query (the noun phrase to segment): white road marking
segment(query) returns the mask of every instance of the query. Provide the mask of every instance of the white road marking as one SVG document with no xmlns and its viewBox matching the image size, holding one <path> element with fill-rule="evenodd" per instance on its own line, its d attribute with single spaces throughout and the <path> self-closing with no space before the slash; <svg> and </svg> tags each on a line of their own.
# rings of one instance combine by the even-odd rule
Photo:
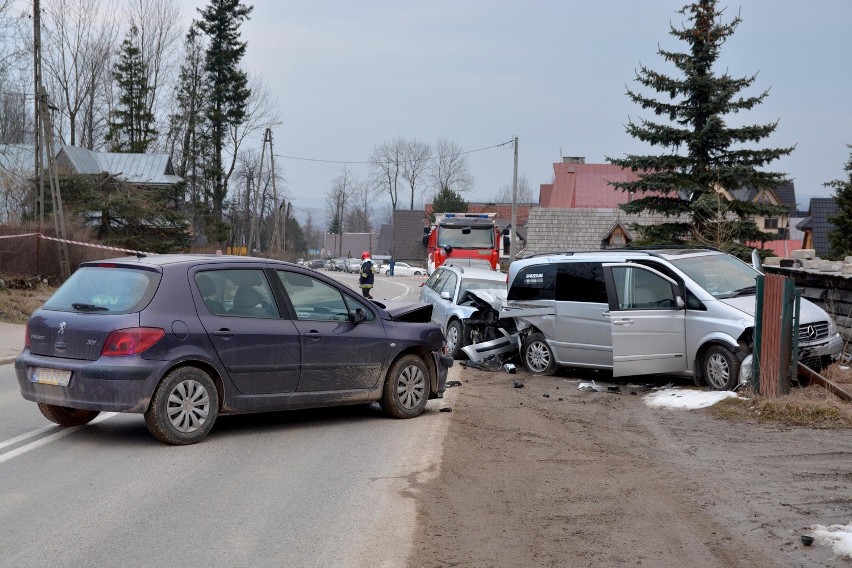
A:
<svg viewBox="0 0 852 568">
<path fill-rule="evenodd" d="M 0 455 L 0 464 L 44 445 L 76 432 L 87 425 L 64 428 L 50 435 L 44 437 L 8 452 Z M 46 426 L 14 438 L 2 443 L 1 448 L 35 436 L 49 429 L 53 428 L 53 426 Z M 114 412 L 102 413 L 88 424 L 89 425 L 104 421 L 118 414 Z"/>
</svg>

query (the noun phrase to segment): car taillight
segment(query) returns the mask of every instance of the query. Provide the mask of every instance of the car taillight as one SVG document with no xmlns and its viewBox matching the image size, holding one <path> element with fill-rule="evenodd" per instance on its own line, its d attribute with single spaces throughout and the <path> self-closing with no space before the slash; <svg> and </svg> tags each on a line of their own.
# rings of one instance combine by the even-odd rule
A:
<svg viewBox="0 0 852 568">
<path fill-rule="evenodd" d="M 29 323 L 27 322 L 25 329 L 25 334 L 24 347 L 29 349 L 30 345 L 30 344 Z"/>
<path fill-rule="evenodd" d="M 165 335 L 165 330 L 158 328 L 153 328 L 142 327 L 117 330 L 111 333 L 104 344 L 101 354 L 103 356 L 123 356 L 139 354 L 150 348 Z"/>
</svg>

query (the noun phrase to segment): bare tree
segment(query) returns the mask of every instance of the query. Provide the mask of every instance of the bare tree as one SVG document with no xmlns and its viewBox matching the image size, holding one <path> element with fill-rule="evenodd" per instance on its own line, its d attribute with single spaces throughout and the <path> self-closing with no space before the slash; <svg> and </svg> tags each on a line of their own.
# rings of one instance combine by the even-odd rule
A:
<svg viewBox="0 0 852 568">
<path fill-rule="evenodd" d="M 458 194 L 471 190 L 474 184 L 474 179 L 469 169 L 467 157 L 463 152 L 461 147 L 445 138 L 440 138 L 436 144 L 435 151 L 436 155 L 430 170 L 430 178 L 433 191 L 436 195 L 443 191 L 452 191 Z"/>
<path fill-rule="evenodd" d="M 402 167 L 405 148 L 405 142 L 402 138 L 398 137 L 375 147 L 370 158 L 370 181 L 377 194 L 386 194 L 390 197 L 392 210 L 397 210 L 399 199 L 399 180 L 402 174 Z"/>
<path fill-rule="evenodd" d="M 526 177 L 524 176 L 518 176 L 517 195 L 517 203 L 533 203 L 538 201 L 534 199 L 532 190 Z M 506 184 L 499 189 L 494 199 L 495 203 L 512 203 L 512 184 Z"/>
<path fill-rule="evenodd" d="M 166 99 L 177 76 L 179 63 L 184 59 L 176 54 L 180 52 L 181 26 L 180 12 L 174 0 L 128 0 L 124 5 L 124 10 L 129 26 L 135 26 L 138 30 L 139 46 L 147 75 L 149 91 L 147 110 L 156 117 L 158 130 L 162 132 L 168 109 L 164 109 Z"/>
<path fill-rule="evenodd" d="M 42 58 L 45 81 L 52 101 L 61 111 L 62 120 L 57 123 L 62 138 L 67 134 L 70 145 L 81 145 L 91 148 L 102 140 L 109 108 L 106 92 L 111 81 L 112 55 L 117 44 L 117 28 L 114 16 L 115 7 L 112 1 L 88 0 L 51 0 L 42 4 L 44 25 Z"/>
<path fill-rule="evenodd" d="M 271 124 L 278 121 L 278 108 L 267 86 L 259 76 L 249 76 L 250 94 L 247 100 L 244 121 L 235 125 L 229 125 L 227 141 L 227 147 L 223 149 L 223 155 L 229 162 L 223 169 L 224 174 L 223 178 L 224 186 L 227 187 L 229 180 L 235 169 L 239 153 L 246 141 L 264 130 Z"/>
<path fill-rule="evenodd" d="M 410 191 L 410 209 L 414 210 L 416 189 L 420 189 L 417 183 L 427 174 L 428 170 L 431 166 L 432 154 L 432 147 L 427 143 L 413 140 L 411 141 L 405 141 L 403 146 L 402 177 L 408 182 Z"/>
<path fill-rule="evenodd" d="M 329 228 L 329 232 L 340 236 L 337 240 L 337 256 L 342 256 L 342 236 L 345 230 L 345 219 L 347 211 L 347 207 L 359 185 L 357 178 L 349 167 L 344 167 L 338 176 L 333 179 L 332 185 L 327 194 L 326 201 L 329 214 L 331 220 Z"/>
<path fill-rule="evenodd" d="M 345 216 L 345 225 L 350 232 L 354 232 L 367 233 L 372 231 L 372 227 L 371 218 L 373 210 L 371 203 L 371 197 L 372 191 L 368 184 L 359 182 L 354 188 L 352 194 L 352 207 Z"/>
<path fill-rule="evenodd" d="M 0 0 L 0 43 L 0 143 L 11 144 L 21 144 L 31 138 L 31 104 L 27 102 L 27 95 L 32 92 L 32 82 L 31 68 L 32 56 L 28 48 L 28 33 L 24 26 L 27 22 L 23 15 L 15 13 L 14 6 L 11 0 Z"/>
</svg>

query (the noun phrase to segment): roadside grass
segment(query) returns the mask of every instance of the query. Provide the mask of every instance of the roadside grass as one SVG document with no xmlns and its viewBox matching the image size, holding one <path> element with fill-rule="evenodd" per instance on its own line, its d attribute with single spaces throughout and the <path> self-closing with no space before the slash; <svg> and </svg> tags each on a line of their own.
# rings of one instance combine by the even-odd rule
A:
<svg viewBox="0 0 852 568">
<path fill-rule="evenodd" d="M 843 401 L 820 386 L 811 385 L 806 387 L 793 387 L 790 394 L 776 399 L 765 398 L 755 394 L 747 395 L 749 398 L 731 398 L 725 399 L 707 409 L 714 416 L 725 419 L 751 421 L 761 423 L 772 423 L 823 429 L 852 428 L 852 403 Z M 852 370 L 839 363 L 825 370 L 822 374 L 848 391 L 852 392 Z"/>
<path fill-rule="evenodd" d="M 20 288 L 8 287 L 0 290 L 0 321 L 10 323 L 25 324 L 31 313 L 45 302 L 56 289 L 56 287 L 40 282 L 30 282 L 25 285 L 13 279 L 3 279 L 11 286 L 21 285 L 26 287 Z"/>
</svg>

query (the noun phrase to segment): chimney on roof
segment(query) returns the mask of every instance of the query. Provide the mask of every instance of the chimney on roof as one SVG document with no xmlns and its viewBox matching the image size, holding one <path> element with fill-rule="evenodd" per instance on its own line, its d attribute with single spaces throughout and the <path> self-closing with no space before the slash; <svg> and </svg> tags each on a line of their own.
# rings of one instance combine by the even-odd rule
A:
<svg viewBox="0 0 852 568">
<path fill-rule="evenodd" d="M 585 162 L 585 157 L 581 156 L 563 156 L 563 163 L 567 163 L 584 164 Z"/>
</svg>

